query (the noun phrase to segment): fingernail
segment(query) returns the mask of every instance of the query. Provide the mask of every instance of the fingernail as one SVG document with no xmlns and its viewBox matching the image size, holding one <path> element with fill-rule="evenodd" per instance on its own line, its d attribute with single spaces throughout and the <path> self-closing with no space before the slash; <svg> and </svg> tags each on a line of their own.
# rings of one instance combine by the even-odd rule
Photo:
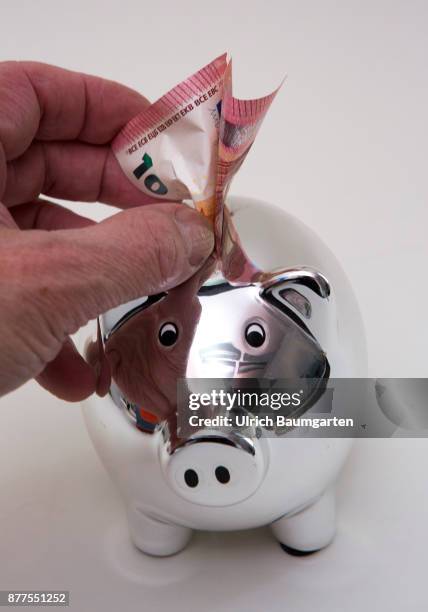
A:
<svg viewBox="0 0 428 612">
<path fill-rule="evenodd" d="M 214 237 L 212 229 L 208 221 L 198 212 L 186 205 L 183 204 L 176 208 L 175 217 L 175 222 L 184 240 L 188 254 L 188 260 L 191 266 L 197 268 L 201 266 L 211 253 L 214 247 Z"/>
</svg>

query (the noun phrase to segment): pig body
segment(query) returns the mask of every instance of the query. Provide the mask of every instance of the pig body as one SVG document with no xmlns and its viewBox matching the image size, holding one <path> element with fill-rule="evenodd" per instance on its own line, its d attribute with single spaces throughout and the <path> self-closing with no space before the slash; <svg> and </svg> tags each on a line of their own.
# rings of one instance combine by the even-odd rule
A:
<svg viewBox="0 0 428 612">
<path fill-rule="evenodd" d="M 130 411 L 124 390 L 113 383 L 111 394 L 104 398 L 93 396 L 84 403 L 85 422 L 95 447 L 125 501 L 131 536 L 137 547 L 148 554 L 173 555 L 186 545 L 193 530 L 235 530 L 270 525 L 274 535 L 286 551 L 295 554 L 308 554 L 326 546 L 333 537 L 335 529 L 334 485 L 351 446 L 351 440 L 346 438 L 303 438 L 290 433 L 283 437 L 237 436 L 205 430 L 179 443 L 171 438 L 168 426 L 162 422 L 152 431 L 135 427 L 135 412 Z M 235 199 L 229 204 L 234 223 L 248 254 L 263 270 L 285 269 L 262 288 L 253 286 L 231 287 L 224 283 L 208 284 L 201 288 L 193 333 L 185 332 L 185 351 L 180 351 L 180 363 L 186 362 L 181 374 L 190 380 L 200 378 L 245 377 L 257 378 L 362 377 L 366 375 L 364 334 L 357 305 L 347 280 L 332 254 L 312 232 L 294 218 L 278 209 L 252 200 Z M 179 315 L 171 312 L 171 316 L 156 316 L 156 335 L 173 324 L 180 331 Z M 114 330 L 115 315 L 110 313 L 103 324 Z M 147 398 L 166 397 L 160 387 Z M 159 345 L 155 350 L 173 350 Z M 118 373 L 116 381 L 127 380 Z"/>
</svg>

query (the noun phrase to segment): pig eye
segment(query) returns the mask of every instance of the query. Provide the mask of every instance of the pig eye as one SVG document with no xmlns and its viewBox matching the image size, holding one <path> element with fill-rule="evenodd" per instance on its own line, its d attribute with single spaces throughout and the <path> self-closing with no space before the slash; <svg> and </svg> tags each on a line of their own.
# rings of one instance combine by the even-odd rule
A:
<svg viewBox="0 0 428 612">
<path fill-rule="evenodd" d="M 169 322 L 163 324 L 160 329 L 158 335 L 160 343 L 164 346 L 169 347 L 175 344 L 178 338 L 178 327 L 173 323 Z"/>
<path fill-rule="evenodd" d="M 261 324 L 257 323 L 251 323 L 246 327 L 245 334 L 245 340 L 251 347 L 256 348 L 262 346 L 266 338 L 266 334 L 264 329 Z"/>
</svg>

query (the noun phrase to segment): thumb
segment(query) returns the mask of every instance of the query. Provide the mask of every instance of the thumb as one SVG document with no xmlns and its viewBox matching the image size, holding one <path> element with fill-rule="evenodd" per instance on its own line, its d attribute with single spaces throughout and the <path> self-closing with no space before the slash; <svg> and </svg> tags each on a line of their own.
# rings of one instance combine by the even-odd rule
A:
<svg viewBox="0 0 428 612">
<path fill-rule="evenodd" d="M 40 383 L 67 400 L 85 396 L 92 391 L 95 383 L 93 375 L 69 342 L 64 344 L 67 338 L 90 320 L 113 307 L 141 296 L 159 293 L 182 283 L 200 268 L 213 250 L 213 234 L 209 224 L 200 213 L 182 204 L 163 203 L 123 211 L 101 223 L 75 229 L 48 231 L 18 231 L 12 218 L 4 207 L 0 206 L 0 276 L 2 355 L 6 362 L 0 377 L 0 394 L 9 391 L 44 371 Z M 78 380 L 81 388 L 72 390 Z"/>
<path fill-rule="evenodd" d="M 209 222 L 198 212 L 184 204 L 162 203 L 123 211 L 98 224 L 75 230 L 61 230 L 47 233 L 49 262 L 42 274 L 46 297 L 51 301 L 47 305 L 48 311 L 67 313 L 67 324 L 64 333 L 73 333 L 73 327 L 79 327 L 112 307 L 144 295 L 152 295 L 179 285 L 198 270 L 213 250 L 213 233 Z"/>
</svg>

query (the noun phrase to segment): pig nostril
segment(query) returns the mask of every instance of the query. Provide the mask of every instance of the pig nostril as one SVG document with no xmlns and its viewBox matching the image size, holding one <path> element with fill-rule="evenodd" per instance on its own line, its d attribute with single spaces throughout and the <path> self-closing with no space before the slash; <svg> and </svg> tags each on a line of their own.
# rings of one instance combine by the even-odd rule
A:
<svg viewBox="0 0 428 612">
<path fill-rule="evenodd" d="M 185 482 L 189 487 L 193 488 L 197 486 L 199 481 L 198 475 L 197 472 L 192 469 L 187 469 L 184 474 L 184 478 Z"/>
<path fill-rule="evenodd" d="M 224 484 L 228 483 L 230 479 L 230 475 L 229 471 L 226 467 L 222 466 L 218 466 L 215 471 L 215 474 L 217 479 L 220 483 Z"/>
</svg>

